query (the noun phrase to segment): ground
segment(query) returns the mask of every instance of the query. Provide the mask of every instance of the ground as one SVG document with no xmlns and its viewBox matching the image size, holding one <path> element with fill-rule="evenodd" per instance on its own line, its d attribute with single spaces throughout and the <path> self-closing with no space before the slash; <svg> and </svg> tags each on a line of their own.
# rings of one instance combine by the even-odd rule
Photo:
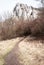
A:
<svg viewBox="0 0 44 65">
<path fill-rule="evenodd" d="M 36 39 L 35 37 L 27 36 L 25 37 L 18 37 L 13 39 L 2 41 L 0 41 L 0 65 L 44 65 L 44 40 L 40 39 Z"/>
</svg>

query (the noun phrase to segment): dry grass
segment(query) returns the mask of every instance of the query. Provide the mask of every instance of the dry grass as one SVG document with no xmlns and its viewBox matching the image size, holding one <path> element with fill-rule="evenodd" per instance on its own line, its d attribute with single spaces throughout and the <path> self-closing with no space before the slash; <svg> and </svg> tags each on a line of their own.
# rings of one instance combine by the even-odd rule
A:
<svg viewBox="0 0 44 65">
<path fill-rule="evenodd" d="M 2 58 L 0 58 L 0 61 L 2 61 L 0 62 L 1 65 L 5 64 L 4 65 L 44 65 L 44 42 L 41 41 L 41 40 L 37 40 L 34 37 L 27 36 L 25 39 L 22 38 L 24 40 L 20 41 L 21 38 L 11 39 L 11 40 L 4 41 L 0 43 L 1 45 L 0 49 L 1 49 L 1 53 L 0 54 L 2 54 L 2 56 L 0 56 L 0 57 L 2 57 Z M 12 49 L 11 53 L 10 51 L 8 51 L 8 48 L 10 50 Z M 10 52 L 9 54 L 8 52 Z M 6 43 L 4 44 L 4 43 Z M 7 45 L 5 46 L 5 45 Z M 16 42 L 17 41 L 17 42 Z M 19 42 L 20 41 L 20 42 Z M 15 44 L 15 45 L 14 44 Z M 13 48 L 14 47 L 14 48 Z M 13 49 L 12 48 L 13 48 Z M 6 55 L 5 55 L 6 54 Z M 1 64 L 2 63 L 2 64 Z"/>
<path fill-rule="evenodd" d="M 27 43 L 25 39 L 24 42 L 23 40 L 20 44 L 19 42 L 18 49 L 19 47 L 18 52 L 15 52 L 18 54 L 18 58 L 20 65 L 44 65 L 44 44 L 43 44 L 39 41 L 34 40 L 36 41 L 33 40 L 32 42 L 32 40 L 28 42 L 27 40 Z M 28 38 L 28 40 L 29 40 L 29 39 Z"/>
<path fill-rule="evenodd" d="M 4 59 L 7 54 L 14 48 L 16 44 L 20 42 L 23 38 L 21 37 L 19 38 L 18 36 L 17 38 L 9 40 L 1 41 L 0 42 L 0 65 L 3 65 L 5 63 Z"/>
</svg>

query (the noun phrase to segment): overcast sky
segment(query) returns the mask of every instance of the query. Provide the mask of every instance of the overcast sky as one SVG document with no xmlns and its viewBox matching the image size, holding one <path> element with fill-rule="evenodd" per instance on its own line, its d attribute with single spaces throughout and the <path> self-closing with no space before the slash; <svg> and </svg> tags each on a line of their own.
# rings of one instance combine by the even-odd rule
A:
<svg viewBox="0 0 44 65">
<path fill-rule="evenodd" d="M 14 7 L 16 4 L 17 3 L 22 3 L 26 4 L 30 6 L 31 4 L 33 7 L 37 7 L 37 8 L 42 6 L 40 2 L 39 1 L 31 0 L 0 0 L 0 14 L 2 14 L 4 12 L 8 11 L 12 11 Z"/>
</svg>

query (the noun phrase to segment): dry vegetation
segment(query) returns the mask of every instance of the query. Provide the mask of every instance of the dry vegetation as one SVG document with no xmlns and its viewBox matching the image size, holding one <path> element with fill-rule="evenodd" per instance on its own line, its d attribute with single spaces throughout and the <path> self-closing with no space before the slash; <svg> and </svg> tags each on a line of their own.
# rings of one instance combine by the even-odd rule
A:
<svg viewBox="0 0 44 65">
<path fill-rule="evenodd" d="M 23 39 L 25 39 L 20 37 L 21 38 L 17 37 L 17 38 L 9 40 L 1 41 L 0 42 L 0 65 L 4 65 L 3 64 L 5 65 L 4 62 L 5 64 L 5 60 L 4 59 L 7 54 L 14 48 L 12 47 L 16 47 L 14 46 L 21 41 Z"/>
<path fill-rule="evenodd" d="M 0 41 L 0 65 L 44 65 L 44 41 L 40 40 L 36 40 L 33 36 L 32 38 L 30 35 L 24 38 L 25 37 L 18 37 L 14 39 L 2 41 Z"/>
<path fill-rule="evenodd" d="M 31 34 L 31 35 L 35 35 L 42 34 L 43 36 L 44 32 L 44 16 L 42 17 L 40 17 L 32 21 L 27 21 L 29 20 L 24 21 L 20 19 L 21 20 L 17 20 L 12 18 L 7 19 L 3 22 L 0 22 L 0 40 L 8 39 L 13 38 L 19 36 L 21 36 L 26 35 L 24 36 Z"/>
<path fill-rule="evenodd" d="M 0 22 L 0 40 L 4 39 L 8 39 L 13 38 L 19 36 L 26 35 L 30 33 L 29 22 L 28 21 L 24 21 L 20 20 L 20 22 L 18 19 L 18 21 L 15 19 L 10 18 L 10 19 L 3 21 L 5 22 Z"/>
<path fill-rule="evenodd" d="M 41 38 L 37 39 L 39 38 L 36 39 L 34 36 L 32 37 L 26 35 L 30 35 L 28 34 L 33 35 L 37 35 L 42 34 L 44 38 L 44 15 L 40 17 L 39 16 L 36 20 L 30 21 L 25 20 L 27 21 L 20 20 L 22 19 L 18 20 L 11 18 L 7 19 L 3 22 L 0 22 L 0 40 L 10 39 L 12 40 L 0 41 L 0 64 L 3 65 L 44 65 L 44 40 Z M 14 37 L 21 36 L 25 36 L 23 35 L 28 36 L 26 37 L 20 37 L 16 38 Z M 11 39 L 11 38 L 15 38 L 16 39 Z"/>
</svg>

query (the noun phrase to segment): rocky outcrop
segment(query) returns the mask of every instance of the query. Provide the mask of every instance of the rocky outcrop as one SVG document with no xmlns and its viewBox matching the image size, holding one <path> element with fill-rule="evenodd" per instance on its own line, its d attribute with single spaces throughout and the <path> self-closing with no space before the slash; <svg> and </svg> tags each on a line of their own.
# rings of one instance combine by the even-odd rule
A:
<svg viewBox="0 0 44 65">
<path fill-rule="evenodd" d="M 27 6 L 27 4 L 21 4 L 17 3 L 13 11 L 15 17 L 16 16 L 19 20 L 20 18 L 26 20 L 26 19 L 29 20 L 33 20 L 37 18 L 38 17 L 38 13 L 40 13 L 40 10 L 32 7 L 33 6 Z"/>
</svg>

